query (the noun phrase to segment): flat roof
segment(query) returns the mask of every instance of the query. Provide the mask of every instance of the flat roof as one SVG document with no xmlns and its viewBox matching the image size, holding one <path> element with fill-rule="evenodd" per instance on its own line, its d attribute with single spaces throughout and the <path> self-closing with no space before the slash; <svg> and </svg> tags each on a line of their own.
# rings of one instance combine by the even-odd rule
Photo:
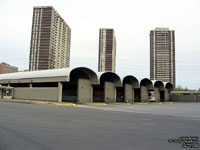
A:
<svg viewBox="0 0 200 150">
<path fill-rule="evenodd" d="M 0 80 L 22 79 L 39 78 L 45 78 L 56 77 L 69 76 L 70 72 L 71 72 L 72 68 L 60 68 L 62 69 L 57 69 L 45 70 L 35 71 L 21 72 L 13 73 L 1 74 L 0 76 Z"/>
</svg>

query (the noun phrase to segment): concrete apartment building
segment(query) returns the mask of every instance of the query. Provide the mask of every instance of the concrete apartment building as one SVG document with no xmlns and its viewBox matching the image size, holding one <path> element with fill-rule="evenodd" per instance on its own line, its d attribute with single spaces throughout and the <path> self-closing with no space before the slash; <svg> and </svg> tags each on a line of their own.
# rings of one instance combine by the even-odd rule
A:
<svg viewBox="0 0 200 150">
<path fill-rule="evenodd" d="M 0 64 L 0 74 L 9 73 L 19 72 L 18 71 L 18 67 L 12 66 L 4 62 L 3 62 L 1 63 Z"/>
<path fill-rule="evenodd" d="M 155 30 L 151 30 L 150 33 L 150 79 L 153 80 L 159 80 L 161 81 L 173 83 L 174 87 L 175 85 L 175 31 L 171 30 L 168 29 L 170 28 L 156 28 Z"/>
<path fill-rule="evenodd" d="M 115 72 L 116 70 L 116 42 L 115 33 L 113 29 L 109 28 L 103 28 L 99 30 L 99 53 L 98 70 L 99 72 L 110 71 Z"/>
<path fill-rule="evenodd" d="M 30 71 L 41 70 L 70 67 L 69 66 L 70 60 L 70 49 L 71 33 L 71 29 L 53 7 L 49 6 L 43 6 L 39 7 L 34 7 L 33 12 L 32 28 L 30 49 L 29 68 Z"/>
</svg>

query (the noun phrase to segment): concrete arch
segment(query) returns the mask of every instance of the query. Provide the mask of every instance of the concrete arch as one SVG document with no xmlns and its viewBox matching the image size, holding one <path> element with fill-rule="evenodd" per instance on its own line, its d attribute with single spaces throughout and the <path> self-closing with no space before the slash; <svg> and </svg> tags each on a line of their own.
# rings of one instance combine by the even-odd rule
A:
<svg viewBox="0 0 200 150">
<path fill-rule="evenodd" d="M 171 91 L 171 89 L 172 91 L 174 87 L 172 83 L 168 82 L 165 83 L 165 88 Z"/>
<path fill-rule="evenodd" d="M 98 73 L 98 82 L 99 84 L 105 81 L 113 82 L 116 87 L 118 87 L 122 86 L 121 78 L 115 73 L 113 72 L 102 72 Z"/>
<path fill-rule="evenodd" d="M 151 80 L 147 78 L 145 78 L 141 80 L 140 83 L 140 88 L 142 86 L 146 86 L 148 90 L 153 90 L 154 89 L 153 84 Z"/>
<path fill-rule="evenodd" d="M 91 84 L 97 84 L 98 82 L 98 78 L 96 72 L 95 72 L 92 70 L 88 68 L 84 67 L 79 67 L 71 69 L 69 77 L 69 82 L 70 80 L 70 79 L 75 77 L 78 78 L 85 78 L 90 80 L 91 82 Z"/>
<path fill-rule="evenodd" d="M 132 85 L 132 87 L 135 88 L 139 88 L 140 87 L 139 82 L 137 78 L 131 75 L 128 75 L 122 78 L 123 85 L 125 83 L 133 84 Z"/>
<path fill-rule="evenodd" d="M 137 94 L 135 94 L 136 89 L 140 90 L 139 89 L 140 87 L 139 82 L 137 78 L 131 75 L 128 75 L 122 78 L 123 84 L 123 90 L 124 102 L 133 102 L 135 101 L 135 97 L 137 97 Z M 140 97 L 139 95 L 138 97 Z"/>
<path fill-rule="evenodd" d="M 145 78 L 141 80 L 140 83 L 140 101 L 143 102 L 148 102 L 149 100 L 149 91 L 153 91 L 154 89 L 153 84 L 151 80 L 147 78 Z"/>
<path fill-rule="evenodd" d="M 155 89 L 155 87 L 159 89 L 161 91 L 165 90 L 164 89 L 164 83 L 161 81 L 157 80 L 153 80 L 152 82 L 154 87 Z"/>
<path fill-rule="evenodd" d="M 155 95 L 155 99 L 157 102 L 161 102 L 159 101 L 163 102 L 165 100 L 164 96 L 164 92 L 165 88 L 164 90 L 164 85 L 162 81 L 155 80 L 151 81 L 153 82 Z"/>
<path fill-rule="evenodd" d="M 69 73 L 69 81 L 63 83 L 63 92 L 62 97 L 63 95 L 63 101 L 72 102 L 78 102 L 83 103 L 88 102 L 92 102 L 92 92 L 93 92 L 92 88 L 92 84 L 97 84 L 97 74 L 92 70 L 88 68 L 84 67 L 76 67 L 78 68 L 71 69 Z"/>
<path fill-rule="evenodd" d="M 116 102 L 117 87 L 121 87 L 122 86 L 121 79 L 116 73 L 112 72 L 99 72 L 98 74 L 97 72 L 98 78 L 98 83 L 97 85 L 93 85 L 93 101 L 96 102 Z"/>
<path fill-rule="evenodd" d="M 172 89 L 174 88 L 172 83 L 168 82 L 164 82 L 165 91 L 164 95 L 165 93 L 164 98 L 165 96 L 165 101 L 169 101 L 170 99 L 170 91 L 174 90 Z"/>
</svg>

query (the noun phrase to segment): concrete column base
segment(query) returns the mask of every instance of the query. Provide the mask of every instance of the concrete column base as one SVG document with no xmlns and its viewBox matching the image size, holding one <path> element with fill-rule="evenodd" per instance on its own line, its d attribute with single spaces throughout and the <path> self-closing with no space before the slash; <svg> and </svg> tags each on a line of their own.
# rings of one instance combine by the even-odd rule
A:
<svg viewBox="0 0 200 150">
<path fill-rule="evenodd" d="M 133 102 L 134 100 L 134 92 L 133 88 L 131 84 L 125 84 L 124 87 L 124 98 L 125 102 Z"/>
<path fill-rule="evenodd" d="M 155 87 L 154 90 L 155 94 L 155 98 L 156 102 L 160 102 L 160 93 L 159 88 Z"/>
<path fill-rule="evenodd" d="M 58 102 L 62 102 L 62 94 L 63 84 L 60 82 L 58 82 Z"/>
<path fill-rule="evenodd" d="M 92 91 L 92 87 L 90 81 L 91 80 L 85 79 L 78 79 L 78 87 L 77 85 L 78 91 L 77 89 L 78 95 L 77 93 L 78 102 L 83 103 L 87 103 L 91 102 L 92 97 L 90 96 L 92 96 L 91 91 Z"/>
<path fill-rule="evenodd" d="M 164 98 L 165 102 L 168 102 L 169 100 L 170 94 L 168 89 L 165 89 L 164 92 Z"/>
<path fill-rule="evenodd" d="M 105 97 L 104 98 L 104 102 L 109 102 L 107 103 L 112 102 L 116 102 L 116 89 L 113 82 L 104 82 L 104 93 Z"/>
<path fill-rule="evenodd" d="M 147 102 L 148 100 L 148 91 L 146 86 L 141 86 L 141 92 L 140 95 L 141 93 L 140 99 L 141 97 L 141 102 Z"/>
</svg>

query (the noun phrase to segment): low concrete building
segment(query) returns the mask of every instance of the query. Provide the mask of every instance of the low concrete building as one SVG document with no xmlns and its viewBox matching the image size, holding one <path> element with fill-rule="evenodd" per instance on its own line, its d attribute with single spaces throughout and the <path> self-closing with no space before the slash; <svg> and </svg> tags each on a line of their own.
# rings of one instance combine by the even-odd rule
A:
<svg viewBox="0 0 200 150">
<path fill-rule="evenodd" d="M 146 78 L 139 80 L 135 77 L 131 75 L 128 75 L 122 78 L 113 72 L 101 72 L 97 73 L 90 69 L 86 67 L 78 67 L 76 68 L 67 68 L 47 70 L 26 72 L 20 72 L 16 73 L 4 74 L 0 75 L 0 83 L 3 86 L 13 87 L 13 93 L 12 95 L 14 99 L 44 100 L 50 101 L 67 102 L 76 102 L 80 103 L 97 102 L 135 102 L 139 101 L 144 102 L 149 102 L 148 97 L 149 91 L 155 91 L 156 95 L 156 101 L 169 101 L 169 92 L 173 89 L 173 85 L 170 83 L 163 83 L 160 81 L 152 81 Z"/>
<path fill-rule="evenodd" d="M 200 102 L 200 92 L 194 91 L 173 91 L 171 92 L 170 93 L 170 101 L 177 102 Z"/>
<path fill-rule="evenodd" d="M 3 85 L 14 87 L 13 98 L 18 99 L 42 100 L 53 101 L 59 101 L 57 102 L 67 101 L 82 102 L 87 102 L 91 101 L 91 94 L 88 99 L 88 94 L 85 95 L 85 93 L 91 93 L 91 89 L 87 89 L 90 87 L 90 84 L 96 84 L 97 82 L 97 78 L 96 73 L 95 73 L 91 70 L 87 68 L 81 67 L 77 68 L 71 68 L 57 69 L 37 71 L 25 72 L 14 73 L 0 76 L 0 83 Z"/>
</svg>

